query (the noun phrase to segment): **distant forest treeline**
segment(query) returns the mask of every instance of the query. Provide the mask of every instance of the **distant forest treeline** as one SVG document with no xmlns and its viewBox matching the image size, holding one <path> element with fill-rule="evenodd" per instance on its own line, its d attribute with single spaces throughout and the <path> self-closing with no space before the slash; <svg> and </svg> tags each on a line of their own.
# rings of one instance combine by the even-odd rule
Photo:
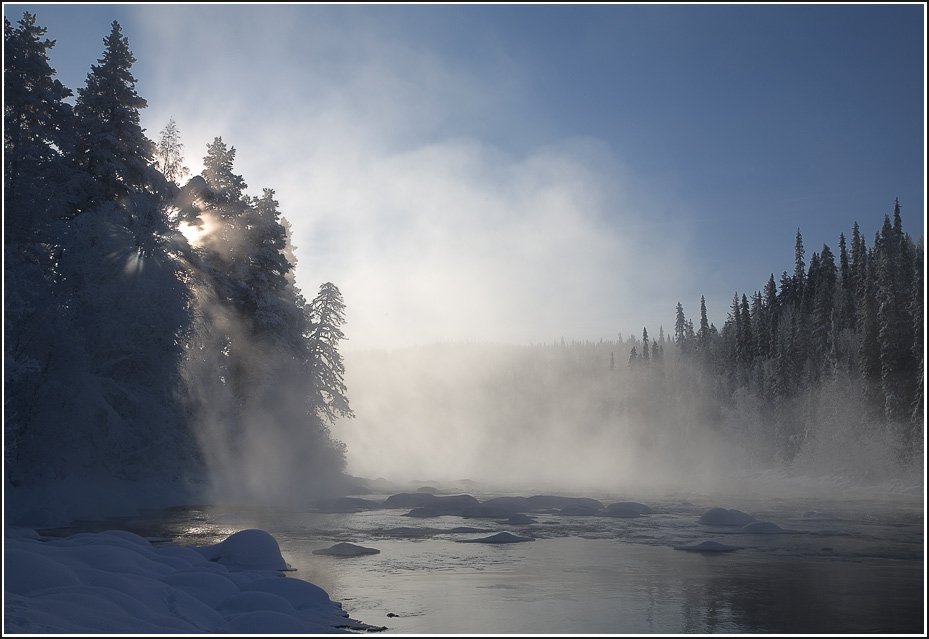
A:
<svg viewBox="0 0 929 639">
<path fill-rule="evenodd" d="M 679 486 L 709 485 L 725 476 L 773 471 L 801 476 L 817 475 L 862 482 L 909 481 L 921 467 L 924 434 L 923 251 L 904 230 L 898 201 L 869 247 L 855 223 L 849 245 L 840 233 L 837 258 L 827 244 L 807 260 L 801 233 L 797 230 L 793 273 L 783 272 L 778 286 L 773 274 L 759 292 L 734 295 L 728 317 L 721 329 L 708 322 L 705 301 L 701 298 L 697 325 L 678 303 L 669 335 L 662 325 L 624 339 L 509 347 L 451 343 L 382 352 L 351 353 L 346 380 L 352 388 L 366 390 L 354 398 L 359 420 L 343 436 L 356 455 L 364 459 L 394 460 L 424 476 L 475 472 L 504 482 L 558 482 L 549 469 L 557 467 L 564 483 L 575 482 L 594 488 L 666 482 Z M 411 439 L 420 442 L 424 455 L 406 445 Z"/>
<path fill-rule="evenodd" d="M 892 216 L 884 214 L 883 225 L 869 248 L 855 222 L 849 247 L 843 232 L 838 239 L 838 259 L 827 244 L 812 254 L 807 267 L 802 234 L 796 231 L 794 273 L 783 272 L 778 287 L 772 274 L 762 289 L 750 295 L 736 293 L 721 331 L 707 321 L 705 303 L 701 297 L 699 327 L 695 330 L 693 321 L 685 318 L 682 305 L 677 306 L 673 340 L 679 354 L 712 380 L 713 393 L 723 407 L 748 396 L 758 403 L 759 418 L 775 442 L 777 453 L 790 461 L 817 428 L 818 415 L 811 400 L 823 386 L 837 386 L 854 391 L 847 399 L 860 408 L 860 416 L 879 428 L 888 425 L 897 439 L 902 462 L 914 455 L 922 441 L 924 369 L 923 328 L 923 247 L 903 231 L 899 201 L 894 202 Z M 648 345 L 643 341 L 642 353 L 630 353 L 631 364 L 648 363 Z"/>
<path fill-rule="evenodd" d="M 131 68 L 135 59 L 117 21 L 104 41 L 104 52 L 75 96 L 56 79 L 47 54 L 54 44 L 28 12 L 15 26 L 4 20 L 4 178 L 5 480 L 10 487 L 72 477 L 187 478 L 219 473 L 248 491 L 254 479 L 244 461 L 248 455 L 263 454 L 267 463 L 311 468 L 316 479 L 339 474 L 344 466 L 344 446 L 329 435 L 334 417 L 350 415 L 338 351 L 344 307 L 338 288 L 327 282 L 309 303 L 296 287 L 289 229 L 270 188 L 257 197 L 245 194 L 246 184 L 234 171 L 235 150 L 217 138 L 207 147 L 204 172 L 181 188 L 183 148 L 173 119 L 154 143 L 140 128 L 140 112 L 147 102 L 137 94 Z"/>
<path fill-rule="evenodd" d="M 449 343 L 387 351 L 349 353 L 346 382 L 353 388 L 367 389 L 352 400 L 359 418 L 343 436 L 357 457 L 381 461 L 367 472 L 391 472 L 383 466 L 407 467 L 422 476 L 460 476 L 474 472 L 501 485 L 572 486 L 589 490 L 682 489 L 732 490 L 738 478 L 815 477 L 846 483 L 912 485 L 923 461 L 923 250 L 903 230 L 898 203 L 869 248 L 855 225 L 850 249 L 840 234 L 838 264 L 829 246 L 812 255 L 807 267 L 801 235 L 798 230 L 794 274 L 783 273 L 778 287 L 772 274 L 762 291 L 733 297 L 729 315 L 721 330 L 709 323 L 703 297 L 697 327 L 678 303 L 670 335 L 663 328 L 613 340 L 559 342 L 528 347 Z"/>
</svg>

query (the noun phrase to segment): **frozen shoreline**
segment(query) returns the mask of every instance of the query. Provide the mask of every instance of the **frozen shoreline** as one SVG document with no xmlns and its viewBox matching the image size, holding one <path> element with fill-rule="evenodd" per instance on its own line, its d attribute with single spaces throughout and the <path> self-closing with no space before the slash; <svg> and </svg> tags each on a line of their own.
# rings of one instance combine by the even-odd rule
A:
<svg viewBox="0 0 929 639">
<path fill-rule="evenodd" d="M 285 576 L 288 567 L 273 536 L 259 529 L 241 531 L 216 544 L 197 548 L 155 543 L 129 532 L 116 530 L 99 533 L 80 533 L 66 538 L 42 539 L 34 530 L 23 528 L 5 529 L 4 553 L 4 634 L 50 633 L 197 634 L 331 634 L 380 629 L 352 619 L 324 590 L 309 582 Z"/>
</svg>

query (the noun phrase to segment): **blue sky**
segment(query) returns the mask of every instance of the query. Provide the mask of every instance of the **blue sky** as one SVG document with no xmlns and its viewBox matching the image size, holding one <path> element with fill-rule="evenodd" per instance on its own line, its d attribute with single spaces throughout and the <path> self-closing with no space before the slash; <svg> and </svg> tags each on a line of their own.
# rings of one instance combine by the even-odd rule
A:
<svg viewBox="0 0 929 639">
<path fill-rule="evenodd" d="M 238 150 L 237 166 L 254 194 L 272 186 L 296 233 L 299 284 L 309 297 L 324 280 L 339 284 L 347 304 L 349 345 L 364 348 L 453 339 L 523 342 L 606 338 L 672 327 L 677 301 L 695 318 L 701 293 L 707 297 L 710 320 L 721 326 L 733 293 L 760 290 L 769 274 L 792 269 L 794 233 L 800 227 L 809 254 L 827 242 L 837 252 L 837 237 L 857 220 L 869 241 L 898 196 L 907 230 L 918 239 L 925 234 L 925 14 L 924 5 L 459 5 L 455 6 L 295 5 L 39 5 L 6 3 L 3 13 L 14 22 L 28 8 L 58 43 L 51 54 L 60 79 L 75 92 L 98 57 L 111 20 L 119 20 L 135 55 L 139 93 L 150 102 L 142 121 L 153 139 L 172 115 L 179 125 L 192 169 L 197 170 L 207 144 L 217 135 Z"/>
</svg>

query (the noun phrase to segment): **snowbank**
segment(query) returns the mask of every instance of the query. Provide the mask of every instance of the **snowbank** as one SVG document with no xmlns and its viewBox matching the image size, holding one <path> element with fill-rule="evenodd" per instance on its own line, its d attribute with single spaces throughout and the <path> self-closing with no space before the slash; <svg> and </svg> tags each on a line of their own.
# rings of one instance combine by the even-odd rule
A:
<svg viewBox="0 0 929 639">
<path fill-rule="evenodd" d="M 4 634 L 62 633 L 229 634 L 331 633 L 375 629 L 352 619 L 318 586 L 282 575 L 287 566 L 272 535 L 262 530 L 240 531 L 218 544 L 200 548 L 153 544 L 138 535 L 124 531 L 82 533 L 67 538 L 42 541 L 20 529 L 9 531 L 5 539 L 4 562 Z"/>
</svg>

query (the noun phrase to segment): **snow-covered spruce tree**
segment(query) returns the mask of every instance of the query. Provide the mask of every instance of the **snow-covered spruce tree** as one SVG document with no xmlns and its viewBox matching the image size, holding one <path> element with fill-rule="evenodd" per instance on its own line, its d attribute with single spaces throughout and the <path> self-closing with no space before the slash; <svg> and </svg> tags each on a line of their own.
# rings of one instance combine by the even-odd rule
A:
<svg viewBox="0 0 929 639">
<path fill-rule="evenodd" d="M 875 244 L 877 311 L 881 390 L 884 398 L 884 415 L 889 421 L 902 422 L 908 419 L 915 394 L 916 367 L 912 352 L 913 336 L 913 325 L 909 312 L 912 277 L 912 242 L 902 233 L 898 201 L 894 213 L 894 224 L 887 215 Z"/>
<path fill-rule="evenodd" d="M 801 233 L 798 227 L 795 239 L 795 266 L 793 278 L 793 294 L 797 300 L 803 299 L 804 291 L 806 282 L 805 273 L 805 251 Z"/>
<path fill-rule="evenodd" d="M 239 429 L 237 416 L 242 411 L 244 383 L 237 360 L 238 353 L 245 347 L 248 335 L 239 329 L 244 295 L 245 261 L 240 250 L 240 239 L 248 204 L 244 191 L 247 186 L 242 177 L 232 171 L 236 150 L 225 145 L 219 136 L 207 147 L 202 177 L 193 178 L 182 191 L 192 205 L 184 209 L 190 223 L 201 226 L 210 218 L 214 230 L 195 244 L 192 251 L 196 297 L 195 315 L 199 318 L 194 327 L 194 340 L 189 349 L 185 371 L 192 409 L 203 422 L 202 414 L 209 410 L 233 433 Z"/>
<path fill-rule="evenodd" d="M 337 417 L 354 417 L 346 395 L 346 387 L 343 381 L 344 369 L 342 358 L 338 350 L 339 342 L 345 338 L 341 326 L 344 322 L 344 312 L 345 306 L 339 289 L 329 281 L 321 285 L 317 295 L 307 307 L 310 329 L 308 340 L 310 360 L 310 367 L 314 397 L 313 403 L 318 416 L 332 424 Z"/>
<path fill-rule="evenodd" d="M 6 388 L 7 408 L 21 427 L 17 436 L 15 464 L 7 466 L 9 480 L 22 483 L 79 475 L 162 476 L 176 472 L 190 444 L 175 402 L 180 346 L 188 320 L 187 291 L 181 280 L 180 267 L 166 246 L 167 221 L 159 199 L 154 194 L 165 180 L 153 168 L 143 167 L 144 180 L 125 179 L 133 173 L 119 168 L 138 164 L 139 158 L 125 142 L 123 121 L 138 121 L 138 99 L 121 104 L 122 91 L 107 92 L 96 67 L 78 101 L 83 117 L 68 123 L 68 106 L 54 104 L 70 93 L 54 82 L 43 53 L 50 46 L 28 15 L 18 31 L 5 26 L 6 64 L 19 70 L 4 77 L 14 97 L 4 113 L 21 125 L 6 128 L 10 134 L 5 143 L 12 181 L 23 180 L 30 185 L 32 201 L 19 200 L 20 187 L 7 191 L 5 204 L 22 210 L 33 225 L 28 235 L 37 240 L 32 247 L 7 245 L 7 362 L 18 360 L 29 374 L 12 378 Z M 91 148 L 89 134 L 110 144 L 112 175 L 89 172 L 91 155 L 107 147 Z M 21 345 L 29 343 L 32 355 L 24 360 Z M 19 50 L 27 44 L 32 49 L 28 56 Z M 114 50 L 127 43 L 116 37 Z M 20 268 L 29 262 L 41 268 Z"/>
<path fill-rule="evenodd" d="M 854 330 L 855 312 L 855 292 L 856 288 L 844 232 L 839 235 L 839 257 L 838 278 L 839 294 L 837 300 L 838 309 L 837 318 L 838 323 L 837 329 L 841 331 L 847 329 Z"/>
<path fill-rule="evenodd" d="M 58 81 L 48 59 L 48 52 L 56 42 L 45 38 L 46 29 L 37 25 L 35 15 L 25 12 L 15 28 L 4 17 L 4 231 L 7 241 L 36 240 L 45 242 L 54 241 L 49 227 L 54 221 L 67 215 L 70 202 L 68 197 L 75 175 L 66 155 L 72 150 L 74 125 L 71 106 L 63 100 L 73 93 Z"/>
<path fill-rule="evenodd" d="M 152 164 L 154 145 L 145 135 L 140 125 L 140 110 L 147 106 L 147 101 L 137 94 L 131 68 L 136 61 L 118 22 L 113 21 L 111 33 L 104 39 L 105 49 L 97 65 L 92 65 L 84 87 L 79 89 L 74 111 L 78 120 L 77 162 L 92 178 L 94 201 L 115 201 L 133 192 L 164 193 L 167 186 L 165 178 Z"/>
<path fill-rule="evenodd" d="M 215 137 L 213 142 L 207 145 L 207 154 L 204 158 L 204 168 L 202 176 L 210 188 L 214 192 L 216 201 L 225 204 L 241 203 L 247 185 L 241 175 L 234 173 L 233 167 L 237 150 L 233 147 L 227 147 L 221 137 Z M 241 209 L 219 211 L 229 217 L 236 216 Z"/>
<path fill-rule="evenodd" d="M 812 273 L 810 285 L 812 291 L 810 356 L 813 361 L 813 376 L 817 379 L 824 375 L 828 375 L 835 371 L 834 351 L 835 335 L 835 319 L 834 314 L 837 280 L 837 271 L 832 253 L 828 245 L 824 245 L 818 257 L 816 271 Z"/>
<path fill-rule="evenodd" d="M 4 17 L 4 429 L 7 478 L 15 484 L 26 478 L 43 433 L 36 419 L 50 384 L 54 383 L 49 370 L 54 358 L 67 358 L 75 339 L 55 292 L 56 262 L 59 251 L 62 220 L 71 214 L 69 191 L 76 175 L 65 156 L 72 143 L 71 107 L 63 100 L 72 93 L 57 80 L 47 56 L 55 41 L 44 38 L 46 29 L 37 25 L 35 16 L 26 12 L 15 27 Z"/>
<path fill-rule="evenodd" d="M 344 468 L 344 447 L 331 438 L 328 428 L 317 413 L 308 309 L 292 275 L 293 265 L 286 257 L 287 237 L 273 189 L 264 189 L 261 197 L 253 198 L 245 194 L 246 183 L 234 170 L 235 150 L 216 137 L 208 146 L 202 179 L 194 178 L 181 192 L 200 205 L 196 216 L 210 221 L 213 231 L 199 241 L 193 251 L 197 296 L 197 325 L 186 368 L 191 408 L 199 425 L 204 453 L 214 482 L 229 496 L 244 499 L 286 499 L 295 483 L 303 485 L 302 497 L 320 489 Z M 282 472 L 269 475 L 269 463 Z"/>
</svg>

